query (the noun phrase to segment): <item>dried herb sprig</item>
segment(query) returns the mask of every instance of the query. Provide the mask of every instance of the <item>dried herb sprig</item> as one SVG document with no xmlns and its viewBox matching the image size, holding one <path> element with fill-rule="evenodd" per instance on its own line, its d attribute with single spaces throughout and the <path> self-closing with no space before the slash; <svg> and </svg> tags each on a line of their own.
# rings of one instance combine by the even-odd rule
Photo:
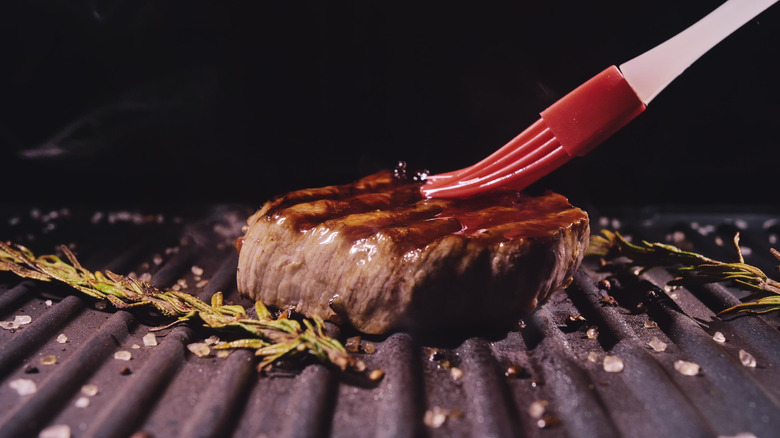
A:
<svg viewBox="0 0 780 438">
<path fill-rule="evenodd" d="M 764 313 L 780 310 L 780 282 L 771 279 L 761 270 L 744 262 L 739 245 L 739 233 L 735 234 L 734 243 L 738 262 L 728 263 L 715 260 L 696 253 L 682 250 L 675 246 L 667 244 L 642 241 L 637 244 L 629 242 L 617 232 L 603 230 L 601 234 L 592 236 L 587 254 L 605 257 L 618 256 L 628 257 L 633 265 L 642 267 L 646 270 L 656 267 L 665 267 L 680 276 L 671 281 L 670 285 L 697 285 L 729 281 L 744 289 L 753 292 L 752 300 L 723 310 L 718 315 L 728 315 L 742 313 Z M 780 261 L 780 252 L 772 248 L 771 253 Z"/>
<path fill-rule="evenodd" d="M 0 271 L 9 271 L 21 277 L 43 281 L 60 281 L 95 299 L 106 300 L 121 310 L 141 306 L 152 306 L 164 315 L 178 318 L 163 328 L 188 321 L 200 319 L 206 327 L 214 329 L 237 329 L 252 337 L 213 346 L 218 349 L 246 348 L 255 350 L 255 354 L 263 358 L 257 368 L 262 371 L 276 360 L 309 353 L 324 363 L 331 363 L 343 370 L 361 368 L 359 362 L 347 352 L 340 342 L 324 334 L 324 324 L 321 318 L 303 319 L 301 323 L 296 320 L 288 318 L 284 312 L 277 318 L 259 300 L 255 305 L 257 319 L 251 318 L 242 305 L 224 305 L 222 292 L 214 293 L 209 304 L 187 293 L 171 290 L 163 290 L 144 282 L 108 271 L 91 272 L 82 266 L 71 251 L 63 245 L 61 249 L 68 262 L 55 255 L 35 256 L 32 251 L 21 245 L 0 242 Z"/>
</svg>

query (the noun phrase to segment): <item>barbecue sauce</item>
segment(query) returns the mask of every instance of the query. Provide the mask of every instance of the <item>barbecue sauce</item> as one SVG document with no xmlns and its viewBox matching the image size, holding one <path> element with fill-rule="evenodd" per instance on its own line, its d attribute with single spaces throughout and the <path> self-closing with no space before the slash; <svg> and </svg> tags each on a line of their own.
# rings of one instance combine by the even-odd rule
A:
<svg viewBox="0 0 780 438">
<path fill-rule="evenodd" d="M 463 199 L 428 199 L 421 195 L 418 181 L 398 178 L 390 171 L 384 171 L 364 178 L 352 184 L 294 191 L 271 200 L 259 211 L 257 220 L 269 220 L 292 227 L 299 232 L 322 232 L 322 245 L 336 241 L 358 246 L 363 239 L 379 233 L 395 241 L 400 249 L 406 252 L 423 247 L 446 236 L 457 235 L 491 244 L 525 238 L 541 238 L 553 236 L 558 230 L 587 220 L 587 213 L 572 206 L 564 196 L 549 192 L 537 197 L 510 190 L 498 191 Z M 236 241 L 238 250 L 243 242 Z"/>
</svg>

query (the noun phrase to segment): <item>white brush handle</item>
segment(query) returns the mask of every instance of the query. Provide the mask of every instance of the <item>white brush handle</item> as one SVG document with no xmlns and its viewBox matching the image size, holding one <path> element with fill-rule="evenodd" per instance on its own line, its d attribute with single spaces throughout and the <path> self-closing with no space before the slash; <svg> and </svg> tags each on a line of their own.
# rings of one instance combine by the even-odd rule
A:
<svg viewBox="0 0 780 438">
<path fill-rule="evenodd" d="M 647 104 L 670 83 L 694 62 L 710 49 L 753 18 L 779 0 L 729 0 L 696 23 L 665 42 L 619 66 L 620 71 L 642 101 Z"/>
</svg>

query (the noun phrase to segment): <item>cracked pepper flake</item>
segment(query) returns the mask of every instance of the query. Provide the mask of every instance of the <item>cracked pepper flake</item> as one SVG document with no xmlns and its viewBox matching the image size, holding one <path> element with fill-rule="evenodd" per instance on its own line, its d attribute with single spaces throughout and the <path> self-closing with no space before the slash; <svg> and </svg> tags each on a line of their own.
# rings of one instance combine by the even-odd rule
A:
<svg viewBox="0 0 780 438">
<path fill-rule="evenodd" d="M 442 426 L 447 419 L 448 411 L 438 406 L 436 406 L 431 409 L 426 411 L 424 417 L 424 423 L 428 426 L 432 428 L 438 428 Z"/>
<path fill-rule="evenodd" d="M 68 341 L 68 337 L 64 334 L 59 334 L 56 339 L 56 342 L 63 344 L 67 342 Z"/>
<path fill-rule="evenodd" d="M 132 359 L 132 355 L 130 351 L 122 350 L 121 350 L 114 353 L 114 359 L 119 360 L 128 361 Z"/>
<path fill-rule="evenodd" d="M 533 418 L 541 418 L 545 414 L 548 404 L 548 400 L 536 400 L 529 405 L 528 411 L 529 415 Z"/>
<path fill-rule="evenodd" d="M 713 338 L 714 341 L 720 343 L 725 343 L 726 341 L 726 339 L 723 333 L 719 331 L 718 331 L 714 333 Z"/>
<path fill-rule="evenodd" d="M 680 373 L 687 376 L 695 376 L 699 374 L 700 370 L 700 366 L 693 362 L 681 360 L 677 360 L 674 364 L 674 368 Z"/>
<path fill-rule="evenodd" d="M 32 394 L 36 392 L 37 388 L 36 384 L 33 380 L 27 379 L 16 379 L 9 382 L 9 386 L 17 392 L 19 396 L 24 396 Z"/>
<path fill-rule="evenodd" d="M 40 363 L 43 365 L 53 365 L 57 363 L 57 359 L 55 355 L 46 355 L 48 356 L 44 356 L 40 359 Z"/>
<path fill-rule="evenodd" d="M 188 350 L 199 357 L 204 357 L 210 355 L 210 350 L 209 346 L 205 343 L 192 343 L 187 345 Z"/>
<path fill-rule="evenodd" d="M 87 385 L 83 385 L 81 389 L 81 393 L 87 396 L 95 396 L 98 392 L 99 390 L 97 385 L 91 384 L 85 384 Z"/>
<path fill-rule="evenodd" d="M 144 346 L 149 347 L 157 346 L 158 342 L 156 337 L 154 333 L 146 333 L 148 334 L 144 335 L 142 339 Z"/>
<path fill-rule="evenodd" d="M 744 350 L 739 350 L 739 358 L 741 363 L 746 367 L 754 368 L 758 365 L 757 364 L 756 360 L 753 355 L 749 353 Z"/>
<path fill-rule="evenodd" d="M 668 344 L 662 341 L 661 340 L 654 336 L 648 343 L 648 344 L 653 350 L 657 352 L 661 352 L 665 351 L 668 345 Z"/>
<path fill-rule="evenodd" d="M 39 433 L 38 438 L 71 438 L 71 428 L 67 425 L 62 424 L 60 425 L 53 425 L 45 428 Z"/>
<path fill-rule="evenodd" d="M 74 406 L 78 408 L 85 408 L 89 406 L 90 402 L 89 398 L 85 397 L 80 397 L 74 402 Z"/>
<path fill-rule="evenodd" d="M 621 372 L 624 368 L 624 364 L 621 358 L 617 356 L 611 355 L 606 355 L 603 361 L 603 369 L 608 372 L 615 373 Z"/>
</svg>

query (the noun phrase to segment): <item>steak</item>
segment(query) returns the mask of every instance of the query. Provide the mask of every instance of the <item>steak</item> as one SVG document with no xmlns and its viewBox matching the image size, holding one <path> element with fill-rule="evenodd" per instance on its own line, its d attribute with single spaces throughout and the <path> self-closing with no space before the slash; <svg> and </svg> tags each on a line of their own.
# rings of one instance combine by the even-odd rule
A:
<svg viewBox="0 0 780 438">
<path fill-rule="evenodd" d="M 550 192 L 537 197 L 514 191 L 501 191 L 467 199 L 424 199 L 418 183 L 402 180 L 385 170 L 350 184 L 295 191 L 272 199 L 248 219 L 245 235 L 236 242 L 240 250 L 237 278 L 239 293 L 266 304 L 349 325 L 366 334 L 381 334 L 400 329 L 427 331 L 467 328 L 506 328 L 544 301 L 554 291 L 568 286 L 581 261 L 589 239 L 588 214 L 572 206 L 564 196 Z"/>
</svg>

